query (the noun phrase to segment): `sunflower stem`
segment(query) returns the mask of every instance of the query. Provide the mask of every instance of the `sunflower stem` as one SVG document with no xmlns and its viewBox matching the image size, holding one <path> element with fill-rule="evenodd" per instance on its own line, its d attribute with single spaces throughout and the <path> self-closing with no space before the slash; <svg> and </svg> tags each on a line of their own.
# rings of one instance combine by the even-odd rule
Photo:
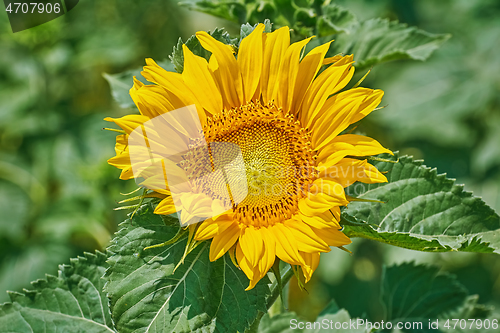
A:
<svg viewBox="0 0 500 333">
<path fill-rule="evenodd" d="M 258 328 L 260 324 L 260 322 L 264 314 L 264 312 L 259 311 L 257 316 L 253 323 L 251 325 L 246 331 L 245 329 L 245 333 L 256 333 L 258 332 Z"/>
<path fill-rule="evenodd" d="M 272 283 L 270 290 L 271 288 L 271 296 L 268 298 L 267 303 L 268 310 L 280 295 L 281 291 L 281 289 L 277 280 Z M 290 265 L 287 265 L 286 267 L 281 270 L 281 284 L 284 288 L 290 280 L 294 274 L 293 270 Z M 287 304 L 283 304 L 284 307 Z"/>
<path fill-rule="evenodd" d="M 283 285 L 281 280 L 280 265 L 280 260 L 276 260 L 271 269 L 272 269 L 273 273 L 274 273 L 277 284 L 277 288 L 279 292 L 280 297 L 282 306 L 283 306 L 284 308 L 285 304 L 283 297 Z M 276 304 L 276 300 L 275 302 L 272 304 Z M 268 307 L 269 310 L 272 307 Z"/>
<path fill-rule="evenodd" d="M 281 283 L 278 283 L 278 278 L 273 282 L 271 286 L 271 294 L 267 301 L 267 309 L 270 309 L 272 305 L 276 302 L 281 293 L 280 285 L 285 287 L 294 274 L 294 273 L 290 265 L 288 265 L 281 270 Z M 258 311 L 258 315 L 254 321 L 251 325 L 244 333 L 257 333 L 260 322 L 265 313 Z"/>
</svg>

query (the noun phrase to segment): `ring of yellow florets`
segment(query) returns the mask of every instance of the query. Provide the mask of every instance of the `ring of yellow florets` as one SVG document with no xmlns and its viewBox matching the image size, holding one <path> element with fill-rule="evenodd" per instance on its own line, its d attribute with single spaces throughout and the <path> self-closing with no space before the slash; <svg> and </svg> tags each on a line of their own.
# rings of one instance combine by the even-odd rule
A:
<svg viewBox="0 0 500 333">
<path fill-rule="evenodd" d="M 298 200 L 305 196 L 312 182 L 316 179 L 315 154 L 311 146 L 309 134 L 291 114 L 285 114 L 272 103 L 265 105 L 252 102 L 246 105 L 228 110 L 208 120 L 204 128 L 206 143 L 217 142 L 226 142 L 238 145 L 244 161 L 244 165 L 248 187 L 248 193 L 244 200 L 236 205 L 232 203 L 225 203 L 233 206 L 234 218 L 241 223 L 258 227 L 272 225 L 289 219 L 297 210 Z M 204 183 L 203 177 L 214 169 L 212 154 L 219 156 L 226 154 L 229 162 L 234 159 L 232 150 L 207 152 L 202 149 L 193 149 L 185 155 L 181 165 L 186 171 L 189 177 L 200 190 L 215 199 L 226 200 L 216 192 L 223 193 L 227 188 L 227 178 L 213 179 L 210 185 Z M 211 149 L 224 149 L 224 146 L 213 145 Z M 193 141 L 193 147 L 199 144 Z"/>
</svg>

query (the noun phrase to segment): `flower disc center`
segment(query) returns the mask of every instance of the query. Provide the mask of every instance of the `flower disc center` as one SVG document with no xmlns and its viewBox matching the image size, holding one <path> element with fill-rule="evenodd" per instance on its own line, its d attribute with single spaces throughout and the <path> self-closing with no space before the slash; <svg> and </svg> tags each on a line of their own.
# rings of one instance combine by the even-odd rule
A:
<svg viewBox="0 0 500 333">
<path fill-rule="evenodd" d="M 232 202 L 235 219 L 244 224 L 258 227 L 272 225 L 290 218 L 297 209 L 298 202 L 316 176 L 314 153 L 311 148 L 309 135 L 291 115 L 285 114 L 272 104 L 263 106 L 258 103 L 251 103 L 228 111 L 223 111 L 221 115 L 209 119 L 204 129 L 207 144 L 222 142 L 232 143 L 239 147 L 245 166 L 228 163 L 225 167 L 244 168 L 247 184 L 248 193 L 242 201 L 236 204 Z M 236 187 L 231 184 L 236 184 L 241 180 L 225 176 L 220 177 L 208 186 L 199 175 L 205 164 L 200 159 L 192 158 L 187 160 L 187 168 L 193 176 L 192 178 L 200 189 L 206 193 L 209 192 L 213 199 L 221 199 L 217 192 L 221 193 L 229 187 L 234 192 Z M 233 161 L 235 153 L 221 145 L 211 145 L 210 155 Z M 237 193 L 231 193 L 234 197 Z"/>
</svg>

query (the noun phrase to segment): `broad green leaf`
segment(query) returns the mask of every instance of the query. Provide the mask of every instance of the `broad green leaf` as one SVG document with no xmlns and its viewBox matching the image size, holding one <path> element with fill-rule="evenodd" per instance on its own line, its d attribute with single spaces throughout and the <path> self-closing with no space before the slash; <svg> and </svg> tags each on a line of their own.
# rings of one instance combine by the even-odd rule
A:
<svg viewBox="0 0 500 333">
<path fill-rule="evenodd" d="M 24 290 L 24 293 L 8 292 L 12 302 L 0 305 L 0 332 L 81 332 L 89 333 L 114 332 L 109 311 L 107 298 L 102 291 L 104 282 L 101 278 L 107 266 L 105 262 L 106 256 L 102 253 L 98 252 L 94 254 L 85 253 L 85 257 L 80 257 L 76 259 L 72 259 L 70 265 L 61 265 L 58 277 L 47 275 L 46 279 L 33 282 L 33 290 Z"/>
<path fill-rule="evenodd" d="M 466 300 L 467 292 L 465 288 L 458 282 L 454 276 L 448 275 L 438 275 L 439 267 L 429 267 L 422 265 L 415 265 L 412 263 L 404 263 L 402 264 L 389 267 L 384 267 L 381 294 L 381 298 L 386 314 L 386 319 L 393 322 L 420 318 L 424 320 L 436 318 L 440 315 L 456 309 Z"/>
<path fill-rule="evenodd" d="M 349 35 L 355 31 L 358 28 L 359 24 L 354 14 L 348 10 L 341 7 L 335 4 L 331 3 L 327 5 L 322 7 L 322 11 L 323 15 L 320 16 L 317 21 L 317 32 L 319 36 L 326 36 L 334 34 L 345 33 Z"/>
<path fill-rule="evenodd" d="M 166 247 L 143 250 L 145 247 L 165 242 L 173 238 L 177 233 L 179 226 L 176 219 L 153 214 L 153 205 L 145 204 L 132 218 L 123 222 L 109 249 L 113 254 L 109 259 L 110 267 L 106 273 L 107 284 L 105 289 L 110 300 L 114 322 L 119 332 L 190 332 L 194 331 L 211 332 L 244 332 L 258 315 L 258 311 L 267 312 L 266 302 L 269 292 L 267 277 L 263 278 L 252 290 L 244 291 L 249 282 L 244 273 L 234 266 L 227 255 L 214 262 L 209 261 L 209 242 L 204 242 L 192 251 L 178 268 L 174 271 L 184 252 L 186 245 L 186 236 Z"/>
<path fill-rule="evenodd" d="M 358 29 L 350 34 L 339 34 L 332 45 L 334 53 L 354 54 L 355 65 L 357 69 L 363 69 L 387 61 L 402 59 L 425 60 L 443 43 L 451 36 L 447 34 L 432 34 L 416 28 L 417 27 L 406 27 L 408 25 L 384 19 L 371 19 L 361 23 Z"/>
<path fill-rule="evenodd" d="M 430 252 L 443 251 L 491 252 L 500 253 L 500 217 L 479 198 L 464 190 L 462 185 L 457 185 L 443 174 L 438 175 L 436 169 L 427 168 L 422 161 L 415 161 L 410 157 L 402 156 L 398 163 L 378 162 L 373 163 L 380 171 L 387 172 L 388 183 L 374 184 L 355 184 L 347 189 L 347 193 L 358 198 L 379 200 L 384 203 L 352 201 L 344 213 L 366 222 L 371 225 L 345 225 L 345 233 L 350 237 L 363 237 L 406 248 Z M 388 158 L 397 159 L 397 156 Z"/>
</svg>

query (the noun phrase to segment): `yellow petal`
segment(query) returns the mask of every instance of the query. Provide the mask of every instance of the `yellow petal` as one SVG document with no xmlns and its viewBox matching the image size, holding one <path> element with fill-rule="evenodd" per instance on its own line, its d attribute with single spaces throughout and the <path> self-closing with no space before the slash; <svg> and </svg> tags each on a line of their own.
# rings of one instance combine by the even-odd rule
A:
<svg viewBox="0 0 500 333">
<path fill-rule="evenodd" d="M 345 193 L 343 188 L 338 182 L 330 180 L 322 179 L 321 178 L 315 180 L 310 188 L 308 194 L 310 198 L 317 194 L 324 194 L 329 202 L 341 203 L 345 203 Z"/>
<path fill-rule="evenodd" d="M 309 191 L 306 198 L 300 199 L 298 205 L 300 213 L 307 216 L 311 216 L 323 213 L 337 206 L 344 206 L 348 204 L 342 185 L 334 181 L 320 178 L 314 181 L 312 186 Z"/>
<path fill-rule="evenodd" d="M 303 198 L 299 200 L 298 205 L 299 210 L 301 215 L 312 216 L 326 212 L 336 205 L 330 203 L 326 200 L 321 200 L 321 197 L 325 195 L 320 194 L 314 197 L 315 200 L 311 200 L 310 198 Z"/>
<path fill-rule="evenodd" d="M 260 231 L 255 229 L 252 225 L 242 229 L 240 238 L 239 239 L 239 243 L 243 252 L 245 256 L 249 261 L 252 267 L 257 266 L 263 252 L 263 240 Z"/>
<path fill-rule="evenodd" d="M 277 89 L 274 88 L 277 86 L 279 72 L 283 59 L 285 53 L 290 44 L 290 39 L 289 28 L 285 26 L 273 32 L 266 35 L 264 50 L 263 65 L 261 83 L 261 90 L 264 103 L 266 103 L 277 98 Z"/>
<path fill-rule="evenodd" d="M 330 144 L 323 147 L 318 153 L 316 162 L 317 164 L 317 170 L 320 172 L 336 164 L 345 157 L 349 155 L 358 156 L 359 151 L 355 149 L 350 145 L 346 143 L 342 143 L 338 142 L 340 143 Z M 334 150 L 333 145 L 335 148 Z"/>
<path fill-rule="evenodd" d="M 299 66 L 299 59 L 302 50 L 312 37 L 300 41 L 292 44 L 286 51 L 284 55 L 284 58 L 279 71 L 279 86 L 276 86 L 278 90 L 277 93 L 277 106 L 282 107 L 285 112 L 289 111 L 292 105 L 294 88 L 296 83 Z"/>
<path fill-rule="evenodd" d="M 132 179 L 134 178 L 133 171 L 131 167 L 127 168 L 123 168 L 119 178 L 123 180 L 127 180 Z"/>
<path fill-rule="evenodd" d="M 380 90 L 375 90 L 364 88 L 355 88 L 338 94 L 329 99 L 325 106 L 328 108 L 324 110 L 322 115 L 314 125 L 312 129 L 312 142 L 314 149 L 320 149 L 328 144 L 342 131 L 357 119 L 362 116 L 363 117 L 369 113 L 379 104 L 384 92 Z"/>
<path fill-rule="evenodd" d="M 116 139 L 116 143 L 115 148 L 116 156 L 115 156 L 107 160 L 107 163 L 117 168 L 122 170 L 119 178 L 125 180 L 134 178 L 133 172 L 130 161 L 130 157 L 128 149 L 127 139 L 128 135 L 119 135 Z"/>
<path fill-rule="evenodd" d="M 350 134 L 343 135 L 340 135 L 331 140 L 328 145 L 319 150 L 317 162 L 319 165 L 327 160 L 332 160 L 332 156 L 336 155 L 337 159 L 332 165 L 337 163 L 343 158 L 348 155 L 353 156 L 366 156 L 377 155 L 383 153 L 388 153 L 394 155 L 391 151 L 385 148 L 377 141 L 371 138 L 365 136 Z"/>
<path fill-rule="evenodd" d="M 212 54 L 209 59 L 208 68 L 212 75 L 215 81 L 222 98 L 223 104 L 223 108 L 227 110 L 232 108 L 232 102 L 228 98 L 224 92 L 222 88 L 224 84 L 222 78 L 221 73 L 216 57 Z"/>
<path fill-rule="evenodd" d="M 239 224 L 235 222 L 230 225 L 224 232 L 220 234 L 215 236 L 212 241 L 210 248 L 210 256 L 209 254 L 210 261 L 215 261 L 227 252 L 234 244 L 237 241 L 240 234 L 240 229 Z"/>
<path fill-rule="evenodd" d="M 241 41 L 239 49 L 237 62 L 241 71 L 243 81 L 244 95 L 245 96 L 244 101 L 249 102 L 253 97 L 258 86 L 261 75 L 263 56 L 263 32 L 265 27 L 264 24 L 259 24 L 250 34 Z"/>
<path fill-rule="evenodd" d="M 119 135 L 116 137 L 115 152 L 117 155 L 127 150 L 128 142 L 128 135 L 124 134 L 123 135 Z"/>
<path fill-rule="evenodd" d="M 325 179 L 331 179 L 345 187 L 349 186 L 358 181 L 365 183 L 378 183 L 387 182 L 386 177 L 382 174 L 372 165 L 365 160 L 361 160 L 345 158 L 335 165 L 321 172 L 319 176 Z"/>
<path fill-rule="evenodd" d="M 344 57 L 340 54 L 330 57 L 324 58 L 323 63 L 323 65 L 326 65 L 335 63 L 342 59 Z"/>
<path fill-rule="evenodd" d="M 262 274 L 262 276 L 266 274 L 275 262 L 276 256 L 276 242 L 274 237 L 267 228 L 260 228 L 259 230 L 264 243 L 264 251 L 261 259 L 259 262 L 259 270 Z"/>
<path fill-rule="evenodd" d="M 366 160 L 364 160 L 364 165 L 363 163 L 364 171 L 364 177 L 360 177 L 359 176 L 358 181 L 371 184 L 374 183 L 379 183 L 386 182 L 388 181 L 386 177 L 374 166 L 371 164 Z"/>
<path fill-rule="evenodd" d="M 216 114 L 221 112 L 223 107 L 221 94 L 211 73 L 208 69 L 208 63 L 204 58 L 194 55 L 185 44 L 183 44 L 184 60 L 184 70 L 182 74 L 182 77 L 187 86 L 196 94 L 196 97 L 200 102 L 205 110 L 212 114 Z"/>
<path fill-rule="evenodd" d="M 301 103 L 314 78 L 318 72 L 322 65 L 323 60 L 329 48 L 332 41 L 331 41 L 314 48 L 310 51 L 301 61 L 299 65 L 296 82 L 294 89 L 293 96 L 293 100 L 291 110 L 295 111 L 299 110 Z"/>
<path fill-rule="evenodd" d="M 253 288 L 262 277 L 258 266 L 253 267 L 248 260 L 244 255 L 239 243 L 236 243 L 236 257 L 238 264 L 241 269 L 249 279 L 249 286 L 244 290 L 249 290 Z"/>
<path fill-rule="evenodd" d="M 146 179 L 139 185 L 156 191 L 161 190 L 169 189 L 174 193 L 179 194 L 185 192 L 189 192 L 193 189 L 189 186 L 187 175 L 175 162 L 163 158 L 160 162 L 152 164 L 146 164 L 143 166 L 142 164 L 134 165 L 134 170 L 137 177 L 140 176 Z M 168 177 L 167 174 L 167 169 L 168 171 Z"/>
<path fill-rule="evenodd" d="M 168 215 L 176 213 L 177 211 L 174 203 L 172 197 L 168 197 L 164 199 L 157 205 L 157 206 L 154 211 L 155 214 L 162 215 Z"/>
<path fill-rule="evenodd" d="M 188 105 L 195 104 L 196 100 L 193 94 L 183 81 L 181 74 L 167 71 L 160 66 L 151 58 L 146 58 L 146 65 L 141 73 L 141 75 L 149 81 L 157 84 L 163 87 L 168 91 L 170 91 L 173 95 L 178 97 L 182 101 L 184 105 Z"/>
<path fill-rule="evenodd" d="M 221 80 L 221 90 L 225 96 L 231 107 L 236 107 L 243 104 L 244 94 L 240 71 L 238 66 L 237 61 L 228 46 L 216 40 L 206 32 L 202 31 L 196 33 L 196 36 L 200 42 L 203 48 L 211 52 L 216 57 L 219 68 Z"/>
<path fill-rule="evenodd" d="M 212 213 L 211 205 L 213 200 L 205 194 L 201 193 L 184 193 L 180 196 L 181 212 L 180 221 L 183 226 L 191 222 L 193 218 L 203 218 L 203 219 L 212 217 Z"/>
<path fill-rule="evenodd" d="M 129 90 L 130 95 L 141 114 L 150 118 L 154 118 L 166 112 L 185 106 L 179 98 L 160 86 L 154 85 L 144 85 L 134 77 L 134 86 Z"/>
<path fill-rule="evenodd" d="M 362 155 L 356 155 L 358 156 L 362 156 L 377 155 L 383 153 L 388 153 L 393 155 L 392 151 L 385 148 L 376 140 L 369 137 L 359 135 L 351 134 L 345 134 L 336 137 L 332 142 L 344 142 L 352 145 L 355 149 L 359 150 Z"/>
<path fill-rule="evenodd" d="M 355 112 L 353 116 L 350 120 L 351 124 L 357 122 L 366 116 L 370 113 L 379 105 L 384 94 L 385 93 L 381 90 L 377 89 L 378 90 L 373 90 L 370 95 L 366 97 L 359 109 Z M 368 90 L 372 90 L 368 88 L 367 92 L 368 94 Z"/>
<path fill-rule="evenodd" d="M 329 246 L 322 240 L 318 238 L 309 226 L 303 222 L 295 219 L 291 219 L 284 222 L 284 225 L 287 226 L 294 236 L 297 243 L 298 250 L 309 253 L 316 252 L 329 252 L 330 250 Z"/>
<path fill-rule="evenodd" d="M 330 211 L 333 215 L 333 218 L 332 223 L 334 223 L 339 229 L 341 228 L 339 223 L 341 219 L 341 214 L 340 207 L 335 207 L 330 210 Z"/>
<path fill-rule="evenodd" d="M 149 81 L 157 84 L 167 91 L 169 98 L 169 100 L 177 109 L 179 104 L 183 106 L 196 105 L 199 118 L 203 125 L 206 121 L 206 115 L 201 102 L 185 83 L 181 74 L 167 71 L 155 63 L 157 62 L 149 58 L 145 60 L 147 65 L 141 73 L 141 75 Z"/>
<path fill-rule="evenodd" d="M 346 236 L 343 232 L 337 229 L 318 229 L 312 228 L 316 235 L 326 242 L 329 246 L 333 246 L 337 247 L 347 245 L 351 243 L 351 242 L 350 238 Z"/>
<path fill-rule="evenodd" d="M 118 155 L 107 160 L 108 164 L 109 164 L 118 168 L 121 169 L 129 168 L 130 166 L 130 157 L 127 153 L 123 153 L 123 154 Z"/>
<path fill-rule="evenodd" d="M 301 266 L 304 274 L 305 279 L 305 283 L 309 282 L 310 278 L 311 280 L 312 275 L 317 268 L 319 264 L 320 258 L 320 254 L 319 252 L 311 253 L 300 252 L 300 253 L 304 260 L 305 264 Z"/>
<path fill-rule="evenodd" d="M 236 259 L 240 268 L 250 280 L 253 278 L 254 272 L 254 268 L 250 263 L 246 257 L 244 256 L 243 252 L 239 243 L 236 244 L 236 249 L 235 253 L 236 255 Z"/>
<path fill-rule="evenodd" d="M 282 260 L 290 264 L 299 265 L 303 264 L 303 259 L 298 253 L 298 249 L 296 241 L 292 233 L 289 228 L 280 223 L 278 223 L 268 229 L 276 240 L 276 255 Z"/>
<path fill-rule="evenodd" d="M 340 60 L 326 69 L 313 81 L 304 98 L 300 113 L 300 118 L 302 122 L 306 127 L 311 128 L 318 117 L 322 115 L 322 110 L 328 97 L 345 87 L 352 77 L 354 71 L 354 67 L 352 67 L 353 59 L 352 55 L 344 57 Z"/>
<path fill-rule="evenodd" d="M 133 131 L 139 126 L 147 122 L 151 118 L 141 115 L 127 115 L 121 118 L 114 118 L 106 117 L 104 120 L 108 121 L 113 122 L 120 127 L 128 134 L 129 134 Z"/>
<path fill-rule="evenodd" d="M 338 206 L 332 208 L 325 212 L 311 216 L 308 216 L 301 213 L 300 216 L 301 220 L 308 224 L 310 226 L 320 229 L 335 228 L 339 229 L 340 227 L 338 220 L 336 216 L 337 210 L 340 216 L 340 210 Z"/>
</svg>

